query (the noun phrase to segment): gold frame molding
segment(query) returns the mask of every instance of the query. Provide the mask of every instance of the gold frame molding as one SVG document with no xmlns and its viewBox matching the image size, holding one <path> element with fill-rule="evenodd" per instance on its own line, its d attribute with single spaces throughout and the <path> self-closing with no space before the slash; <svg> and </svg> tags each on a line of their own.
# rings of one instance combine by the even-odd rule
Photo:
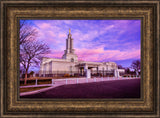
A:
<svg viewBox="0 0 160 118">
<path fill-rule="evenodd" d="M 99 117 L 156 117 L 160 117 L 159 108 L 159 99 L 160 101 L 159 92 L 159 0 L 147 1 L 140 0 L 132 1 L 121 0 L 115 1 L 90 1 L 92 0 L 84 1 L 55 1 L 57 0 L 51 1 L 47 0 L 23 1 L 19 0 L 15 1 L 11 0 L 1 0 L 1 39 L 0 43 L 1 49 L 0 58 L 1 60 L 0 65 L 1 69 L 0 73 L 1 77 L 1 109 L 0 116 L 3 117 Z M 18 84 L 19 76 L 19 63 L 18 58 L 19 54 L 18 33 L 18 27 L 19 19 L 140 19 L 142 24 L 141 41 L 141 59 L 142 63 L 141 88 L 141 99 L 86 99 L 27 99 L 20 99 L 19 96 Z"/>
</svg>

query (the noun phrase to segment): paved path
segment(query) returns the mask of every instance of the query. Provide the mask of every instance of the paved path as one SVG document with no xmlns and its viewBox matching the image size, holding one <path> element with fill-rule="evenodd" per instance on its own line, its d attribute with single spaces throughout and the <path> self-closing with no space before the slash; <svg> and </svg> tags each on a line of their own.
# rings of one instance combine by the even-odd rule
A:
<svg viewBox="0 0 160 118">
<path fill-rule="evenodd" d="M 70 84 L 58 86 L 54 86 L 50 87 L 50 89 L 43 91 L 39 91 L 38 93 L 19 96 L 22 98 L 140 98 L 140 79 L 138 78 L 136 79 L 124 79 L 113 81 L 115 80 L 107 81 L 101 81 L 86 83 L 74 84 Z"/>
<path fill-rule="evenodd" d="M 66 85 L 76 84 L 89 83 L 97 82 L 108 81 L 124 80 L 135 79 L 139 79 L 137 78 L 130 78 L 124 77 L 126 78 L 119 77 L 121 78 L 109 77 L 104 77 L 106 78 L 100 77 L 102 78 L 89 78 L 91 79 L 83 78 L 75 78 L 59 79 L 54 79 L 52 80 L 52 84 L 35 85 L 24 86 L 20 86 L 20 88 L 25 88 L 36 87 L 49 86 L 51 87 L 45 88 L 38 90 L 27 92 L 20 93 L 20 97 L 21 96 L 27 95 L 34 94 L 46 91 L 59 86 Z"/>
</svg>

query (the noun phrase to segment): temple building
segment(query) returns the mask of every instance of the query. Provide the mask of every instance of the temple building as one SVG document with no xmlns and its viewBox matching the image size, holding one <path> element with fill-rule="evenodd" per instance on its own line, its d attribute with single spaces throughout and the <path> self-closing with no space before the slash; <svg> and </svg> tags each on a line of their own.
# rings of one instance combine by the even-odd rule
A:
<svg viewBox="0 0 160 118">
<path fill-rule="evenodd" d="M 87 76 L 89 79 L 92 75 L 96 75 L 97 74 L 105 76 L 111 74 L 114 76 L 119 76 L 120 71 L 121 72 L 124 72 L 124 70 L 120 70 L 115 62 L 96 62 L 82 61 L 78 60 L 78 56 L 75 54 L 74 45 L 74 39 L 73 39 L 71 34 L 71 30 L 69 30 L 68 38 L 66 40 L 66 50 L 64 50 L 64 55 L 63 53 L 62 59 L 50 58 L 44 57 L 42 60 L 40 68 L 40 76 L 52 75 L 53 76 L 59 74 L 57 75 L 62 75 L 66 74 L 73 75 L 73 76 L 79 74 L 77 75 Z"/>
</svg>

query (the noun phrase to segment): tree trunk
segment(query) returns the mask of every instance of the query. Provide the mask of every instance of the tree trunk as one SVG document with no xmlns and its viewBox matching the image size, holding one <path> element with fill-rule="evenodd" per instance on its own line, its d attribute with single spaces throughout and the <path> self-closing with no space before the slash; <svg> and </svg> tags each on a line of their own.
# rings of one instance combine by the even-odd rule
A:
<svg viewBox="0 0 160 118">
<path fill-rule="evenodd" d="M 27 82 L 27 70 L 25 73 L 25 81 L 24 83 L 26 86 Z"/>
</svg>

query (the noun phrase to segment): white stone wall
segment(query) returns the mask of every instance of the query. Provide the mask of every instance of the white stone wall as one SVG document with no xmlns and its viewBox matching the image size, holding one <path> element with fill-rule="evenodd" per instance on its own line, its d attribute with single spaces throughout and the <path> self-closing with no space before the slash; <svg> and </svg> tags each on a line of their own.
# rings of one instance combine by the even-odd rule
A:
<svg viewBox="0 0 160 118">
<path fill-rule="evenodd" d="M 106 65 L 107 70 L 114 70 L 118 68 L 116 63 L 114 62 L 107 62 L 105 63 Z"/>
<path fill-rule="evenodd" d="M 52 61 L 52 63 L 47 63 L 43 64 L 42 68 L 40 69 L 44 72 L 41 73 L 45 74 L 49 74 L 49 72 L 63 71 L 67 71 L 68 72 L 72 70 L 72 71 L 78 71 L 78 68 L 76 67 L 75 66 L 76 63 L 66 62 L 68 61 L 64 62 L 60 62 Z M 50 65 L 51 64 L 53 65 Z M 71 68 L 72 66 L 72 69 Z M 50 70 L 51 69 L 53 70 Z"/>
<path fill-rule="evenodd" d="M 95 64 L 99 65 L 98 68 L 98 70 L 105 70 L 103 71 L 109 70 L 113 70 L 117 69 L 117 64 L 113 62 L 99 63 L 101 62 L 78 62 L 78 60 L 76 60 L 78 58 L 74 55 L 66 56 L 69 58 L 67 59 L 61 59 L 47 58 L 43 58 L 41 65 L 40 70 L 43 71 L 43 75 L 45 71 L 45 74 L 49 74 L 49 72 L 62 71 L 78 71 L 78 67 L 76 67 L 74 66 L 80 63 L 93 64 L 97 65 Z M 71 60 L 72 56 L 73 56 L 75 60 L 74 61 L 75 62 L 71 62 Z M 91 69 L 94 71 L 97 71 L 97 68 L 96 67 Z"/>
<path fill-rule="evenodd" d="M 104 70 L 104 71 L 108 70 L 108 71 L 117 69 L 117 64 L 113 62 L 107 62 L 105 63 L 101 63 L 98 67 L 98 70 Z M 92 68 L 92 70 L 95 70 L 93 71 L 97 70 L 97 68 Z M 94 62 L 93 61 L 93 63 L 94 63 Z"/>
<path fill-rule="evenodd" d="M 54 71 L 70 71 L 70 67 L 72 66 L 72 70 L 75 71 L 76 71 L 76 68 L 74 68 L 75 64 L 70 62 L 62 62 L 64 63 L 60 62 L 53 62 L 52 69 Z"/>
</svg>

